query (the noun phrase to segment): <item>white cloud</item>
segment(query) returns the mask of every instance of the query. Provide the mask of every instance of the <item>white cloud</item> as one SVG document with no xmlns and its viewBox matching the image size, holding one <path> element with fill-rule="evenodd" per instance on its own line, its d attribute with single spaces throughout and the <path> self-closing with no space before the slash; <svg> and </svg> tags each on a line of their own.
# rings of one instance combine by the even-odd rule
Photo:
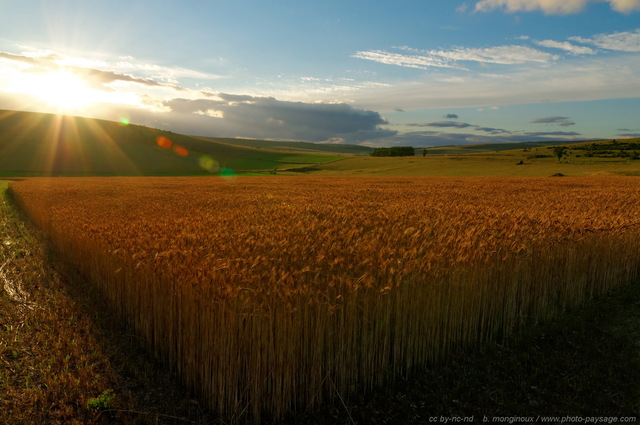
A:
<svg viewBox="0 0 640 425">
<path fill-rule="evenodd" d="M 523 11 L 527 12 L 540 10 L 547 14 L 569 14 L 581 12 L 591 0 L 482 0 L 476 3 L 475 11 L 488 11 L 493 9 L 504 8 L 509 12 L 514 12 Z M 640 9 L 640 0 L 603 0 L 609 3 L 613 10 L 623 13 L 630 13 Z"/>
<path fill-rule="evenodd" d="M 636 10 L 640 10 L 640 0 L 608 0 L 614 10 L 624 13 L 629 13 Z"/>
<path fill-rule="evenodd" d="M 464 13 L 468 10 L 469 6 L 467 3 L 463 3 L 455 9 L 459 13 Z"/>
<path fill-rule="evenodd" d="M 583 10 L 588 0 L 483 0 L 476 3 L 475 11 L 487 11 L 504 7 L 508 12 L 527 11 L 541 10 L 548 14 L 565 14 L 576 13 Z"/>
<path fill-rule="evenodd" d="M 361 51 L 357 52 L 352 56 L 355 58 L 363 59 L 381 63 L 411 68 L 426 69 L 430 67 L 450 68 L 454 68 L 448 61 L 429 55 L 411 55 L 387 52 L 379 50 L 373 51 Z"/>
<path fill-rule="evenodd" d="M 634 32 L 621 32 L 609 34 L 602 34 L 596 35 L 591 38 L 571 37 L 569 39 L 580 43 L 591 44 L 604 49 L 617 51 L 632 52 L 640 52 L 640 28 Z"/>
<path fill-rule="evenodd" d="M 416 80 L 396 84 L 392 87 L 369 90 L 362 90 L 351 95 L 355 104 L 381 111 L 392 110 L 396 108 L 409 109 L 475 107 L 488 108 L 493 105 L 522 104 L 640 97 L 640 69 L 637 65 L 638 61 L 636 55 L 625 55 L 612 60 L 595 56 L 577 57 L 548 66 L 548 64 L 526 64 L 514 67 L 499 75 L 478 73 L 468 73 L 465 78 L 450 82 L 438 77 L 447 75 L 436 70 Z"/>
<path fill-rule="evenodd" d="M 162 81 L 166 84 L 178 85 L 180 79 L 185 78 L 205 80 L 216 80 L 224 77 L 220 75 L 206 73 L 182 67 L 169 67 L 128 60 L 122 60 L 114 63 L 106 63 L 104 68 L 116 70 L 120 72 L 134 72 L 156 80 Z"/>
<path fill-rule="evenodd" d="M 507 64 L 521 64 L 531 62 L 547 62 L 558 59 L 558 56 L 525 46 L 511 45 L 506 46 L 501 46 L 486 48 L 464 48 L 447 51 L 429 51 L 430 54 L 447 60 L 470 61 L 475 61 L 484 63 Z"/>
<path fill-rule="evenodd" d="M 198 110 L 194 112 L 195 114 L 215 118 L 224 118 L 224 112 L 219 110 L 213 109 L 207 109 L 205 110 Z"/>
<path fill-rule="evenodd" d="M 398 48 L 410 54 L 402 53 L 387 52 L 381 50 L 356 52 L 353 57 L 387 64 L 411 68 L 426 69 L 432 67 L 466 69 L 457 63 L 457 61 L 473 61 L 481 63 L 489 63 L 510 65 L 536 62 L 543 63 L 555 60 L 560 57 L 530 47 L 513 45 L 484 48 L 461 48 L 444 51 L 431 50 L 423 51 L 407 47 Z"/>
<path fill-rule="evenodd" d="M 574 55 L 586 54 L 590 55 L 597 54 L 596 50 L 589 47 L 583 46 L 578 46 L 568 42 L 560 42 L 552 40 L 545 40 L 541 41 L 537 41 L 536 44 L 540 46 L 545 47 L 559 49 L 564 50 Z"/>
<path fill-rule="evenodd" d="M 19 57 L 30 58 L 36 61 L 48 60 L 51 64 L 62 67 L 88 68 L 103 71 L 134 74 L 140 78 L 152 79 L 166 85 L 179 85 L 179 79 L 188 78 L 206 80 L 217 80 L 225 77 L 221 75 L 213 74 L 177 66 L 164 66 L 143 62 L 131 56 L 110 57 L 97 53 L 85 53 L 83 57 L 65 54 L 57 51 L 37 49 L 29 46 L 20 46 L 24 51 L 14 56 Z"/>
<path fill-rule="evenodd" d="M 640 52 L 640 29 L 635 31 L 595 35 L 589 38 L 571 37 L 565 42 L 551 40 L 531 41 L 542 48 L 557 49 L 557 54 L 523 45 L 509 45 L 484 48 L 459 48 L 447 50 L 420 50 L 407 47 L 397 47 L 394 53 L 376 51 L 377 55 L 368 55 L 361 51 L 357 57 L 395 65 L 417 67 L 414 58 L 426 58 L 430 59 L 420 63 L 420 67 L 432 66 L 431 72 L 411 81 L 394 83 L 393 87 L 361 88 L 351 95 L 350 101 L 377 110 L 474 106 L 485 108 L 495 105 L 640 97 L 640 71 L 636 52 Z M 509 67 L 494 68 L 489 72 L 483 72 L 482 66 L 471 73 L 453 73 L 438 69 L 437 64 L 445 64 L 447 68 L 468 69 L 463 67 L 474 61 L 483 64 L 503 64 Z M 628 52 L 613 55 L 611 51 Z"/>
</svg>

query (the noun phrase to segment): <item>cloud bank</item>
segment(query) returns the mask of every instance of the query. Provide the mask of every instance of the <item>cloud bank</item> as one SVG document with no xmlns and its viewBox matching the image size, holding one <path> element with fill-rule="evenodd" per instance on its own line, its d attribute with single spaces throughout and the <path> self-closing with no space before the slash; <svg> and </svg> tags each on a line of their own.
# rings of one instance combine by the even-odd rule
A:
<svg viewBox="0 0 640 425">
<path fill-rule="evenodd" d="M 476 3 L 474 10 L 484 12 L 496 9 L 504 9 L 510 13 L 523 11 L 528 12 L 539 10 L 547 14 L 571 14 L 581 12 L 593 0 L 483 0 Z M 640 10 L 640 0 L 603 0 L 609 3 L 612 9 L 618 12 L 625 13 L 629 13 Z"/>
<path fill-rule="evenodd" d="M 469 128 L 478 131 L 496 135 L 499 134 L 513 134 L 512 132 L 505 129 L 481 126 L 468 123 L 452 121 L 435 121 L 437 122 L 421 123 L 410 123 L 405 126 L 412 127 L 424 127 L 447 128 L 454 128 L 458 129 Z"/>
<path fill-rule="evenodd" d="M 405 67 L 421 68 L 430 71 L 408 81 L 399 82 L 390 87 L 376 88 L 375 93 L 364 88 L 351 96 L 353 100 L 374 109 L 450 108 L 476 106 L 556 102 L 639 97 L 640 93 L 640 69 L 637 65 L 640 48 L 640 29 L 633 31 L 598 34 L 588 37 L 570 37 L 566 40 L 535 40 L 527 36 L 518 37 L 520 45 L 497 46 L 482 49 L 458 48 L 447 50 L 421 50 L 409 47 L 399 47 L 393 52 L 378 51 L 376 58 L 358 52 L 354 57 L 372 60 L 381 59 L 381 63 Z M 437 64 L 444 64 L 448 69 L 441 69 Z"/>
<path fill-rule="evenodd" d="M 510 143 L 531 142 L 569 140 L 580 138 L 581 134 L 576 132 L 530 132 L 494 135 L 488 135 L 469 133 L 451 133 L 435 131 L 418 131 L 414 132 L 406 132 L 398 135 L 392 138 L 385 138 L 377 140 L 367 144 L 371 146 L 405 146 L 424 147 L 456 145 L 492 143 Z"/>
<path fill-rule="evenodd" d="M 395 136 L 398 132 L 382 128 L 389 123 L 377 112 L 355 108 L 346 104 L 310 103 L 283 101 L 270 97 L 259 97 L 218 93 L 215 99 L 199 99 L 193 100 L 177 98 L 164 102 L 172 112 L 165 114 L 165 119 L 171 116 L 172 126 L 182 132 L 193 132 L 195 128 L 202 135 L 214 135 L 222 137 L 239 137 L 302 140 L 314 142 L 342 140 L 347 143 L 357 143 L 370 139 Z"/>
<path fill-rule="evenodd" d="M 388 50 L 357 51 L 351 57 L 385 64 L 418 69 L 444 68 L 469 71 L 472 64 L 522 65 L 526 64 L 541 65 L 552 63 L 563 59 L 562 52 L 571 56 L 586 55 L 596 55 L 603 50 L 633 53 L 640 52 L 640 28 L 635 31 L 619 32 L 607 34 L 598 34 L 591 37 L 568 37 L 572 41 L 540 40 L 532 42 L 538 47 L 556 50 L 553 53 L 529 46 L 516 44 L 481 48 L 468 48 L 460 47 L 447 50 L 423 50 L 406 46 L 398 47 Z M 526 36 L 518 38 L 524 43 L 529 42 L 530 38 Z"/>
</svg>

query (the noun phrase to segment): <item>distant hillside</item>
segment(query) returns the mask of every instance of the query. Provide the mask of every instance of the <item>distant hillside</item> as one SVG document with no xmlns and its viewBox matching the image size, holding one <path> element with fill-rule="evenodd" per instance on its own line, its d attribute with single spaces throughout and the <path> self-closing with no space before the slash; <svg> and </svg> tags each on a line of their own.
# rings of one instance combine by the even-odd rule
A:
<svg viewBox="0 0 640 425">
<path fill-rule="evenodd" d="M 330 144 L 303 142 L 287 141 L 270 141 L 266 140 L 215 138 L 207 138 L 213 141 L 231 144 L 237 146 L 250 147 L 271 150 L 297 152 L 330 153 L 358 155 L 368 155 L 374 149 L 366 146 L 347 144 Z"/>
<path fill-rule="evenodd" d="M 417 148 L 417 155 L 412 157 L 388 157 L 350 156 L 341 160 L 315 166 L 311 174 L 326 176 L 347 176 L 424 177 L 428 176 L 511 177 L 584 176 L 622 175 L 627 176 L 640 176 L 640 138 L 591 142 L 575 142 L 562 144 L 563 149 L 559 159 L 557 149 L 558 143 L 548 144 L 516 144 L 517 148 L 513 150 L 513 144 L 506 145 L 509 149 L 499 149 L 504 145 L 477 145 L 476 150 L 465 149 L 470 146 L 446 147 L 444 154 L 433 154 L 434 150 L 427 150 L 427 154 L 423 156 L 421 150 Z"/>
<path fill-rule="evenodd" d="M 556 146 L 566 144 L 574 144 L 579 142 L 573 141 L 552 141 L 550 142 L 531 142 L 509 143 L 492 143 L 465 145 L 456 145 L 442 146 L 427 148 L 427 155 L 432 154 L 457 154 L 470 153 L 493 152 L 518 149 L 528 149 L 540 147 Z M 416 150 L 416 154 L 422 154 L 422 148 Z"/>
<path fill-rule="evenodd" d="M 37 113 L 0 110 L 0 176 L 81 175 L 204 175 L 219 173 L 230 173 L 265 172 L 269 170 L 303 167 L 339 159 L 339 155 L 300 154 L 260 149 L 255 149 L 218 142 L 214 139 L 203 139 L 135 125 L 125 125 L 115 122 L 86 118 Z"/>
</svg>

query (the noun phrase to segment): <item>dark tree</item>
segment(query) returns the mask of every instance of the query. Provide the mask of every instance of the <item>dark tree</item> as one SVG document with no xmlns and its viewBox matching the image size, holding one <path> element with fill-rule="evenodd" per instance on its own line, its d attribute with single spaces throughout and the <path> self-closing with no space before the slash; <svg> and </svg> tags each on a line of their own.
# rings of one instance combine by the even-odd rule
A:
<svg viewBox="0 0 640 425">
<path fill-rule="evenodd" d="M 388 157 L 411 156 L 415 156 L 415 150 L 413 147 L 409 147 L 395 146 L 397 147 L 385 148 L 377 148 L 372 151 L 370 155 L 378 157 Z"/>
<path fill-rule="evenodd" d="M 563 156 L 567 155 L 567 151 L 566 147 L 559 146 L 555 146 L 554 148 L 553 146 L 553 152 L 554 154 L 558 159 L 559 162 L 561 160 Z"/>
</svg>

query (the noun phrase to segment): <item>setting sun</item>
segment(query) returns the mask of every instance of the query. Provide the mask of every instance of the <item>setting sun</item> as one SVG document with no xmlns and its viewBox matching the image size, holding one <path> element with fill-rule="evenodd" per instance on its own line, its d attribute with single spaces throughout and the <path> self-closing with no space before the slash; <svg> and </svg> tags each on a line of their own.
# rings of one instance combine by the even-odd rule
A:
<svg viewBox="0 0 640 425">
<path fill-rule="evenodd" d="M 76 112 L 81 109 L 101 101 L 101 92 L 88 86 L 80 76 L 64 69 L 58 69 L 40 73 L 23 73 L 20 78 L 13 79 L 12 84 L 8 87 L 11 92 L 30 95 L 60 112 Z"/>
<path fill-rule="evenodd" d="M 62 110 L 74 110 L 88 105 L 93 103 L 94 91 L 89 88 L 80 77 L 66 71 L 56 71 L 39 76 L 36 81 L 35 90 L 34 94 L 42 100 Z"/>
</svg>

